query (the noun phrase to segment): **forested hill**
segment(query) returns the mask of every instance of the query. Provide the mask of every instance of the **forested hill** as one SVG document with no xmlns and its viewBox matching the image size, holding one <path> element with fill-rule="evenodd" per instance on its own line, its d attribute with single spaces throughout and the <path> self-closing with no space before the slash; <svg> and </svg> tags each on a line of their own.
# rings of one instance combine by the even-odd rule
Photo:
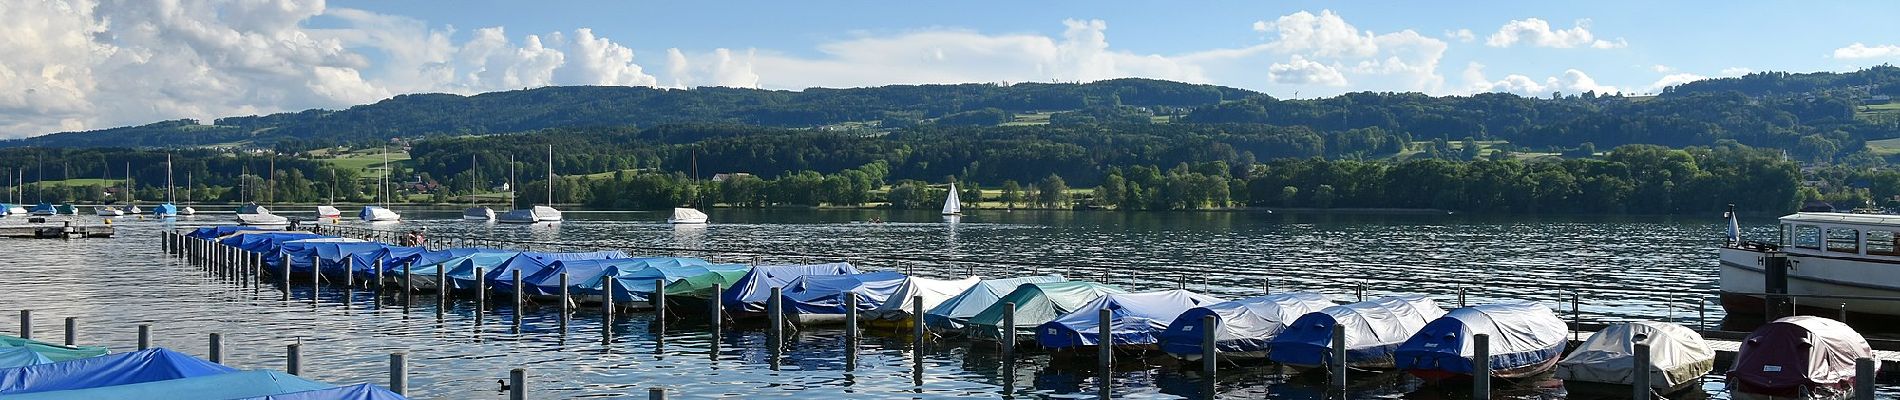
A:
<svg viewBox="0 0 1900 400">
<path fill-rule="evenodd" d="M 259 116 L 220 118 L 208 126 L 185 120 L 91 131 L 59 133 L 21 140 L 0 142 L 0 146 L 97 147 L 180 147 L 231 144 L 243 144 L 307 149 L 388 139 L 519 132 L 541 129 L 655 125 L 685 122 L 717 122 L 779 127 L 811 127 L 852 122 L 880 122 L 887 126 L 912 125 L 924 120 L 976 124 L 991 123 L 1002 114 L 1122 106 L 1141 107 L 1165 113 L 1263 95 L 1242 89 L 1144 79 L 1118 79 L 1079 84 L 1045 83 L 929 85 L 898 85 L 868 88 L 785 91 L 707 87 L 679 90 L 633 87 L 551 87 L 463 96 L 447 94 L 403 95 L 372 104 L 340 110 L 315 110 Z"/>
</svg>

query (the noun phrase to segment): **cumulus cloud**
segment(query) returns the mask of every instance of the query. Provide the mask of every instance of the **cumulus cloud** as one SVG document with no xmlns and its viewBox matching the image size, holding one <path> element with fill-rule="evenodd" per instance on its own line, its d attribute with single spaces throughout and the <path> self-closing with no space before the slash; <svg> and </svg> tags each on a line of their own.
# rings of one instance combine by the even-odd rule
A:
<svg viewBox="0 0 1900 400">
<path fill-rule="evenodd" d="M 1503 92 L 1532 97 L 1548 96 L 1554 92 L 1561 92 L 1574 95 L 1582 92 L 1591 91 L 1602 94 L 1620 92 L 1617 87 L 1597 83 L 1595 79 L 1576 69 L 1569 69 L 1557 76 L 1547 77 L 1541 80 L 1524 75 L 1512 74 L 1498 80 L 1486 79 L 1483 63 L 1470 62 L 1462 74 L 1468 92 Z"/>
<path fill-rule="evenodd" d="M 1900 46 L 1892 45 L 1883 45 L 1869 46 L 1863 43 L 1857 42 L 1848 46 L 1836 49 L 1832 54 L 1832 58 L 1839 59 L 1848 59 L 1850 60 L 1859 59 L 1890 58 L 1900 56 Z"/>
<path fill-rule="evenodd" d="M 1590 19 L 1578 19 L 1570 29 L 1553 29 L 1549 22 L 1538 18 L 1528 18 L 1521 20 L 1512 20 L 1504 25 L 1495 33 L 1487 37 L 1486 44 L 1493 47 L 1510 47 L 1519 43 L 1535 47 L 1564 48 L 1586 47 L 1602 49 L 1627 47 L 1625 39 L 1604 40 L 1598 39 L 1589 29 Z"/>
<path fill-rule="evenodd" d="M 1730 68 L 1725 68 L 1718 72 L 1718 76 L 1725 77 L 1736 77 L 1746 75 L 1755 71 L 1751 69 L 1743 67 L 1728 67 Z"/>
<path fill-rule="evenodd" d="M 1323 10 L 1318 14 L 1302 11 L 1282 16 L 1272 21 L 1258 21 L 1253 26 L 1256 31 L 1269 34 L 1270 42 L 1246 50 L 1261 51 L 1301 56 L 1293 62 L 1278 64 L 1287 73 L 1291 73 L 1301 60 L 1336 70 L 1332 65 L 1347 65 L 1337 80 L 1326 74 L 1319 75 L 1320 79 L 1309 83 L 1337 86 L 1331 82 L 1346 82 L 1348 73 L 1369 77 L 1384 77 L 1393 86 L 1422 91 L 1437 91 L 1444 81 L 1437 71 L 1437 67 L 1448 45 L 1445 41 L 1429 37 L 1408 29 L 1384 34 L 1360 30 L 1333 11 Z M 1270 65 L 1270 81 L 1282 82 L 1274 75 Z"/>
<path fill-rule="evenodd" d="M 1664 76 L 1647 87 L 1647 92 L 1659 92 L 1668 87 L 1700 80 L 1708 79 L 1708 77 L 1702 75 L 1690 73 L 1675 73 Z"/>
<path fill-rule="evenodd" d="M 1665 65 L 1659 64 L 1655 64 L 1650 69 L 1655 72 L 1660 73 L 1669 73 L 1675 71 L 1675 68 Z"/>
<path fill-rule="evenodd" d="M 1476 37 L 1474 32 L 1469 29 L 1462 28 L 1455 30 L 1446 30 L 1443 35 L 1444 37 L 1464 43 L 1469 43 L 1474 41 Z"/>
<path fill-rule="evenodd" d="M 1347 82 L 1346 78 L 1334 67 L 1308 60 L 1299 55 L 1293 55 L 1288 62 L 1271 64 L 1268 69 L 1270 80 L 1276 83 L 1289 84 L 1312 84 L 1330 86 L 1345 86 Z"/>
</svg>

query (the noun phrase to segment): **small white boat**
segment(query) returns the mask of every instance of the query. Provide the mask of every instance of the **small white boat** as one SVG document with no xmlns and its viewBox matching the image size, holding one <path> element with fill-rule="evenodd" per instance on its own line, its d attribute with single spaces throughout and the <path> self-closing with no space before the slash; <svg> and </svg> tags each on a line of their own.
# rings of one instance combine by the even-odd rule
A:
<svg viewBox="0 0 1900 400">
<path fill-rule="evenodd" d="M 359 219 L 365 222 L 392 222 L 400 220 L 400 215 L 391 210 L 377 206 L 365 206 L 359 213 Z"/>
<path fill-rule="evenodd" d="M 107 206 L 95 207 L 95 215 L 103 217 L 116 217 L 123 216 L 124 212 L 119 209 Z"/>
<path fill-rule="evenodd" d="M 139 214 L 143 213 L 143 210 L 139 208 L 136 204 L 132 204 L 126 206 L 123 210 L 125 214 Z"/>
<path fill-rule="evenodd" d="M 464 210 L 463 217 L 464 220 L 479 221 L 487 221 L 494 220 L 496 216 L 494 211 L 487 207 L 473 207 Z"/>
<path fill-rule="evenodd" d="M 28 213 L 27 209 L 21 206 L 15 205 L 7 205 L 5 212 L 6 215 L 23 215 Z"/>
<path fill-rule="evenodd" d="M 949 184 L 949 191 L 945 202 L 941 211 L 941 215 L 948 216 L 961 216 L 960 198 L 955 183 Z"/>
<path fill-rule="evenodd" d="M 236 215 L 242 225 L 255 226 L 270 226 L 289 225 L 288 218 L 269 213 L 241 213 Z"/>
<path fill-rule="evenodd" d="M 316 211 L 317 217 L 321 219 L 338 219 L 342 216 L 340 210 L 332 206 L 317 206 Z"/>
<path fill-rule="evenodd" d="M 558 222 L 563 220 L 563 213 L 557 209 L 547 206 L 536 206 L 532 208 L 537 222 Z"/>
<path fill-rule="evenodd" d="M 185 216 L 190 216 L 196 214 L 195 208 L 188 206 L 186 206 L 179 209 L 178 215 Z"/>
<path fill-rule="evenodd" d="M 692 208 L 675 208 L 672 216 L 667 221 L 672 224 L 704 224 L 708 223 L 708 216 L 702 212 Z"/>
<path fill-rule="evenodd" d="M 534 214 L 533 209 L 516 209 L 499 215 L 496 219 L 497 222 L 515 224 L 531 224 L 537 222 L 538 218 Z"/>
<path fill-rule="evenodd" d="M 1612 324 L 1592 335 L 1558 363 L 1556 377 L 1565 382 L 1566 389 L 1574 393 L 1592 389 L 1588 386 L 1602 386 L 1609 393 L 1628 393 L 1636 373 L 1650 374 L 1649 385 L 1659 393 L 1670 394 L 1699 383 L 1701 378 L 1713 369 L 1715 353 L 1698 333 L 1680 325 L 1665 322 L 1639 321 Z M 1650 363 L 1648 371 L 1635 371 L 1634 346 L 1639 343 L 1646 344 L 1650 347 Z"/>
</svg>

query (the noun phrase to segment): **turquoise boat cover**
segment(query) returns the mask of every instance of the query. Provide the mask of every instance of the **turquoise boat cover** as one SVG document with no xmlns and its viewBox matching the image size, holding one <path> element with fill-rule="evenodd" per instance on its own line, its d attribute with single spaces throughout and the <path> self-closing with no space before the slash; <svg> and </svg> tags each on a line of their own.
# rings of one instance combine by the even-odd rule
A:
<svg viewBox="0 0 1900 400">
<path fill-rule="evenodd" d="M 970 318 L 995 304 L 998 299 L 1014 291 L 1022 284 L 1062 282 L 1067 280 L 1059 275 L 1040 275 L 1034 276 L 1000 279 L 984 279 L 974 286 L 926 311 L 925 320 L 926 326 L 934 330 L 945 332 L 952 332 L 962 329 Z"/>
<path fill-rule="evenodd" d="M 801 277 L 788 284 L 781 292 L 786 313 L 801 314 L 845 314 L 846 296 L 857 297 L 856 309 L 860 312 L 867 312 L 878 308 L 902 287 L 907 277 L 899 272 L 881 271 L 861 274 L 839 275 L 809 275 Z"/>
<path fill-rule="evenodd" d="M 39 353 L 30 348 L 24 347 L 5 347 L 0 349 L 0 368 L 9 368 L 52 363 L 54 361 Z"/>
<path fill-rule="evenodd" d="M 1116 286 L 1084 281 L 1056 282 L 1023 284 L 968 320 L 964 330 L 972 339 L 997 340 L 1027 336 L 1033 340 L 1038 326 L 1074 311 L 1106 295 L 1127 292 Z M 1013 327 L 1004 327 L 1004 306 L 1010 302 L 1018 305 Z"/>
<path fill-rule="evenodd" d="M 52 391 L 84 389 L 232 373 L 238 370 L 163 348 L 157 348 L 140 351 L 13 368 L 0 369 L 0 395 L 9 395 Z"/>
<path fill-rule="evenodd" d="M 1099 329 L 1102 324 L 1108 323 L 1112 346 L 1158 344 L 1157 334 L 1166 329 L 1167 325 L 1189 309 L 1219 303 L 1224 300 L 1184 290 L 1176 289 L 1138 293 L 1112 293 L 1101 297 L 1038 327 L 1036 335 L 1038 341 L 1043 347 L 1056 349 L 1099 345 Z M 1110 321 L 1101 321 L 1099 312 L 1103 309 L 1110 310 Z"/>
<path fill-rule="evenodd" d="M 634 263 L 615 265 L 605 276 L 610 276 L 615 280 L 616 288 L 614 299 L 618 302 L 639 301 L 648 301 L 656 290 L 655 285 L 656 280 L 669 284 L 693 276 L 719 271 L 743 271 L 750 267 L 743 264 L 713 264 L 697 258 L 669 258 L 642 259 Z M 588 290 L 597 294 L 604 288 L 601 279 L 596 278 L 585 283 Z"/>
<path fill-rule="evenodd" d="M 245 398 L 236 400 L 402 400 L 406 397 L 372 384 L 361 384 L 324 389 Z"/>
<path fill-rule="evenodd" d="M 41 392 L 5 397 L 10 400 L 95 399 L 102 400 L 175 400 L 228 399 L 301 392 L 329 388 L 333 386 L 274 371 L 245 371 L 203 376 L 81 389 Z"/>
<path fill-rule="evenodd" d="M 570 296 L 596 296 L 600 294 L 598 283 L 600 279 L 617 265 L 636 263 L 645 259 L 635 258 L 621 259 L 563 260 L 554 262 L 547 268 L 533 275 L 524 277 L 525 290 L 531 295 L 556 296 L 560 293 L 560 275 L 565 272 L 568 278 L 569 292 Z M 585 282 L 595 282 L 591 289 Z"/>
<path fill-rule="evenodd" d="M 735 312 L 747 312 L 756 313 L 765 311 L 766 303 L 771 295 L 771 288 L 781 288 L 800 277 L 808 275 L 843 275 L 860 273 L 857 269 L 847 263 L 829 263 L 831 264 L 755 266 L 751 269 L 721 295 L 724 306 Z"/>
<path fill-rule="evenodd" d="M 1268 350 L 1272 339 L 1285 329 L 1287 324 L 1304 315 L 1335 305 L 1322 295 L 1313 293 L 1281 293 L 1213 304 L 1188 310 L 1173 321 L 1161 335 L 1162 350 L 1173 355 L 1195 359 L 1202 353 L 1203 333 L 1201 329 L 1205 316 L 1216 317 L 1215 341 L 1217 351 L 1225 353 L 1258 353 L 1262 355 Z"/>
<path fill-rule="evenodd" d="M 17 336 L 0 335 L 0 349 L 12 348 L 16 347 L 25 348 L 42 357 L 55 362 L 102 356 L 107 354 L 106 348 L 98 346 L 65 346 L 28 339 L 23 339 Z"/>
<path fill-rule="evenodd" d="M 491 269 L 485 268 L 485 277 L 497 292 L 510 293 L 514 292 L 513 272 L 519 270 L 525 284 L 527 278 L 544 271 L 557 261 L 597 259 L 625 259 L 630 257 L 623 251 L 596 251 L 594 252 L 562 252 L 558 253 L 536 252 L 522 252 Z"/>
<path fill-rule="evenodd" d="M 158 216 L 174 216 L 178 214 L 178 207 L 172 203 L 163 203 L 153 208 L 152 213 Z"/>
</svg>

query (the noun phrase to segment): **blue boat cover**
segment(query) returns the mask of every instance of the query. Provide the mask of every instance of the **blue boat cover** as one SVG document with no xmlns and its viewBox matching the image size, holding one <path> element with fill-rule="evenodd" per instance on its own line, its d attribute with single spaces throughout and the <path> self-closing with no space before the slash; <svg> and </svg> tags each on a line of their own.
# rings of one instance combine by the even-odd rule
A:
<svg viewBox="0 0 1900 400">
<path fill-rule="evenodd" d="M 1065 348 L 1098 345 L 1100 320 L 1099 309 L 1110 309 L 1109 331 L 1114 345 L 1140 345 L 1157 343 L 1156 334 L 1166 329 L 1167 325 L 1189 309 L 1219 303 L 1224 300 L 1183 290 L 1177 289 L 1138 293 L 1110 293 L 1038 327 L 1036 339 L 1045 348 Z"/>
<path fill-rule="evenodd" d="M 496 291 L 506 293 L 512 293 L 514 289 L 512 274 L 519 269 L 524 281 L 529 277 L 548 269 L 550 265 L 557 261 L 596 259 L 619 259 L 630 258 L 625 252 L 617 251 L 574 252 L 549 253 L 545 252 L 522 252 L 491 269 L 485 268 L 485 277 Z"/>
<path fill-rule="evenodd" d="M 274 254 L 279 250 L 278 246 L 286 242 L 308 239 L 328 238 L 328 236 L 305 232 L 259 231 L 253 232 L 242 232 L 220 239 L 218 243 L 229 246 L 234 246 L 244 251 L 256 253 L 265 253 Z"/>
<path fill-rule="evenodd" d="M 0 368 L 10 368 L 52 363 L 54 361 L 39 353 L 30 348 L 24 347 L 0 347 Z"/>
<path fill-rule="evenodd" d="M 191 232 L 186 234 L 187 237 L 199 239 L 208 239 L 220 237 L 243 230 L 251 230 L 256 228 L 238 225 L 227 225 L 225 226 L 212 226 L 196 228 Z"/>
<path fill-rule="evenodd" d="M 1065 278 L 1059 275 L 1041 275 L 1002 279 L 984 279 L 971 288 L 926 311 L 925 322 L 928 328 L 946 332 L 954 332 L 963 328 L 964 324 L 972 317 L 995 304 L 998 299 L 1016 290 L 1019 285 L 1033 283 L 1064 282 Z"/>
<path fill-rule="evenodd" d="M 1161 335 L 1162 350 L 1171 354 L 1193 358 L 1202 354 L 1203 333 L 1201 329 L 1204 317 L 1212 315 L 1216 318 L 1215 342 L 1217 350 L 1224 353 L 1261 352 L 1259 356 L 1264 356 L 1272 339 L 1285 329 L 1286 325 L 1299 317 L 1334 305 L 1325 296 L 1312 293 L 1282 293 L 1235 300 L 1190 309 L 1174 320 Z"/>
<path fill-rule="evenodd" d="M 632 258 L 624 259 L 564 260 L 555 262 L 541 272 L 523 278 L 528 293 L 534 295 L 551 296 L 558 295 L 560 290 L 560 277 L 563 272 L 568 275 L 569 294 L 573 296 L 600 296 L 598 282 L 616 265 L 636 263 L 644 259 Z M 590 290 L 588 282 L 594 283 Z"/>
<path fill-rule="evenodd" d="M 57 213 L 57 209 L 53 205 L 49 203 L 38 203 L 29 209 L 29 212 L 36 213 L 42 212 L 46 212 Z"/>
<path fill-rule="evenodd" d="M 1297 318 L 1270 342 L 1269 359 L 1284 364 L 1299 366 L 1319 366 L 1331 359 L 1332 328 L 1337 324 L 1345 327 L 1347 362 L 1351 366 L 1392 368 L 1392 351 L 1431 321 L 1446 314 L 1434 301 L 1421 295 L 1386 297 L 1352 304 L 1333 306 Z"/>
<path fill-rule="evenodd" d="M 831 264 L 757 266 L 752 268 L 721 295 L 721 300 L 725 307 L 733 307 L 732 312 L 764 312 L 766 304 L 771 295 L 771 288 L 777 287 L 781 288 L 800 277 L 808 275 L 834 275 L 855 274 L 860 272 L 848 263 L 829 263 Z"/>
<path fill-rule="evenodd" d="M 807 275 L 790 282 L 781 292 L 786 312 L 796 314 L 845 314 L 845 295 L 858 297 L 857 308 L 861 313 L 872 310 L 880 306 L 902 287 L 907 277 L 900 273 L 889 271 L 842 275 Z"/>
<path fill-rule="evenodd" d="M 5 369 L 0 369 L 0 395 L 8 395 L 50 391 L 83 389 L 231 373 L 234 369 L 163 348 L 156 348 L 141 351 Z"/>
<path fill-rule="evenodd" d="M 371 273 L 374 266 L 373 260 L 386 253 L 386 248 L 391 246 L 385 243 L 366 241 L 323 240 L 319 241 L 301 241 L 287 244 L 283 251 L 292 255 L 292 272 L 305 272 L 312 261 L 320 272 L 329 276 L 342 276 L 346 268 L 356 274 Z"/>
<path fill-rule="evenodd" d="M 176 215 L 178 214 L 178 207 L 172 203 L 163 203 L 153 208 L 152 213 L 159 216 Z"/>
<path fill-rule="evenodd" d="M 307 391 L 287 393 L 256 397 L 250 397 L 236 400 L 402 400 L 406 397 L 372 384 L 364 383 L 355 385 Z"/>
<path fill-rule="evenodd" d="M 302 273 L 311 271 L 312 266 L 319 262 L 318 247 L 323 246 L 327 243 L 370 243 L 360 239 L 332 237 L 286 241 L 279 246 L 278 253 L 271 257 L 267 257 L 266 263 L 274 270 L 281 270 L 282 255 L 290 255 L 291 268 L 293 272 Z"/>
<path fill-rule="evenodd" d="M 1486 334 L 1490 336 L 1489 364 L 1492 371 L 1507 371 L 1549 363 L 1559 357 L 1568 343 L 1568 326 L 1547 307 L 1535 303 L 1522 302 L 1471 306 L 1453 310 L 1426 325 L 1397 348 L 1394 355 L 1397 368 L 1404 370 L 1433 370 L 1462 375 L 1472 374 L 1473 335 Z"/>
<path fill-rule="evenodd" d="M 475 290 L 478 282 L 475 269 L 479 268 L 483 270 L 483 275 L 517 255 L 517 252 L 496 252 L 494 253 L 477 253 L 448 260 L 438 264 L 418 268 L 412 267 L 412 271 L 419 276 L 434 276 L 437 269 L 445 269 L 450 282 L 446 282 L 448 288 L 460 290 Z"/>
<path fill-rule="evenodd" d="M 46 399 L 161 400 L 228 399 L 307 391 L 328 388 L 333 386 L 274 371 L 245 371 L 203 376 L 81 389 L 39 392 L 16 396 L 8 396 L 7 400 Z"/>
</svg>

